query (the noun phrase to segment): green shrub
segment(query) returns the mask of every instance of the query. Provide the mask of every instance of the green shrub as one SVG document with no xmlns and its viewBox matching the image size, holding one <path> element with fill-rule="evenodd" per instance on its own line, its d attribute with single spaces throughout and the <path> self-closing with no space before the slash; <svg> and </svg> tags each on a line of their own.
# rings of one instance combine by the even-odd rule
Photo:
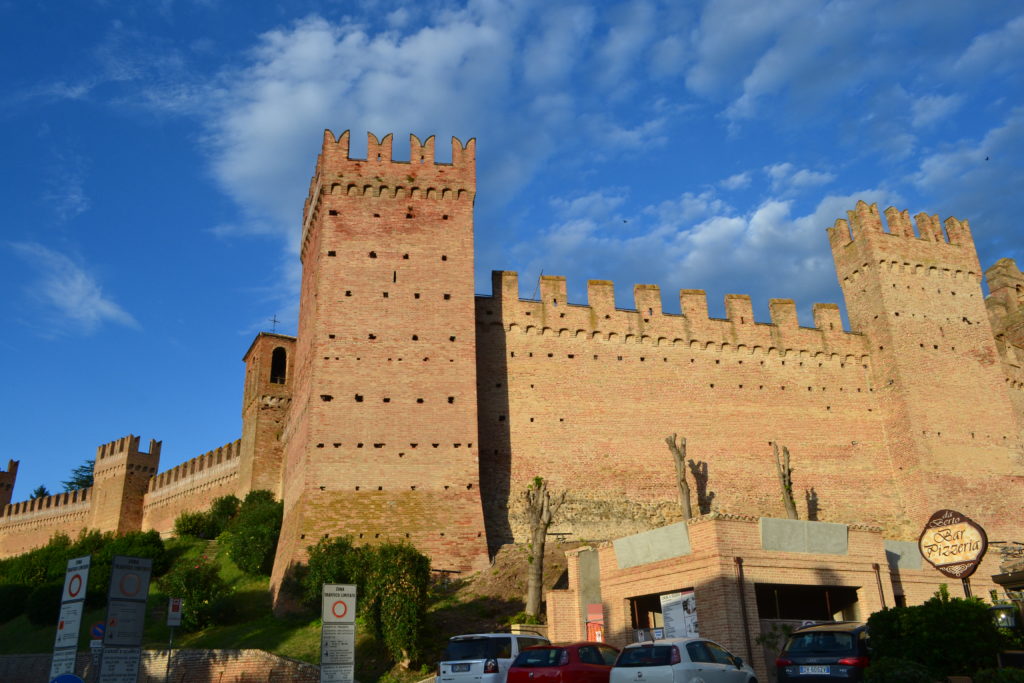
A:
<svg viewBox="0 0 1024 683">
<path fill-rule="evenodd" d="M 222 537 L 232 561 L 245 573 L 257 575 L 269 575 L 272 568 L 283 516 L 283 503 L 274 500 L 273 494 L 269 491 L 257 490 L 249 493 L 239 507 L 238 512 Z"/>
<path fill-rule="evenodd" d="M 38 585 L 28 593 L 25 604 L 25 613 L 30 622 L 37 626 L 55 625 L 60 613 L 60 606 L 63 593 L 63 582 L 51 582 Z"/>
<path fill-rule="evenodd" d="M 951 675 L 968 675 L 993 663 L 1001 644 L 1001 636 L 992 619 L 987 606 L 981 600 L 949 598 L 948 593 L 941 591 L 935 597 L 918 606 L 887 609 L 873 614 L 868 621 L 873 659 L 881 660 L 890 658 L 910 660 L 927 668 L 934 679 L 944 679 Z"/>
<path fill-rule="evenodd" d="M 910 660 L 889 657 L 873 660 L 869 667 L 865 670 L 865 683 L 933 683 L 934 679 L 927 667 Z"/>
<path fill-rule="evenodd" d="M 195 561 L 177 564 L 157 581 L 158 589 L 168 597 L 183 599 L 181 628 L 186 631 L 194 631 L 212 623 L 224 598 L 228 595 L 228 588 L 219 575 L 217 567 L 204 556 Z"/>
<path fill-rule="evenodd" d="M 360 564 L 364 597 L 360 605 L 360 612 L 369 630 L 382 642 L 395 660 L 407 662 L 419 658 L 422 632 L 426 619 L 426 609 L 430 578 L 430 560 L 411 545 L 386 543 L 374 546 L 365 546 L 359 549 L 362 560 Z"/>
<path fill-rule="evenodd" d="M 214 521 L 210 513 L 201 511 L 184 511 L 175 519 L 174 526 L 175 535 L 179 537 L 188 536 L 204 539 L 212 539 L 216 537 Z"/>
<path fill-rule="evenodd" d="M 315 545 L 308 548 L 308 564 L 303 568 L 294 570 L 294 576 L 301 586 L 302 602 L 311 609 L 319 610 L 321 602 L 322 588 L 323 584 L 359 584 L 357 550 L 352 545 L 349 537 L 337 537 L 332 539 L 322 539 Z"/>
<path fill-rule="evenodd" d="M 22 614 L 26 604 L 28 594 L 31 589 L 29 586 L 16 584 L 5 584 L 0 586 L 0 623 L 4 623 Z"/>
<path fill-rule="evenodd" d="M 241 502 L 235 495 L 228 495 L 214 499 L 210 507 L 209 514 L 215 538 L 227 529 L 230 523 L 239 512 Z"/>
</svg>

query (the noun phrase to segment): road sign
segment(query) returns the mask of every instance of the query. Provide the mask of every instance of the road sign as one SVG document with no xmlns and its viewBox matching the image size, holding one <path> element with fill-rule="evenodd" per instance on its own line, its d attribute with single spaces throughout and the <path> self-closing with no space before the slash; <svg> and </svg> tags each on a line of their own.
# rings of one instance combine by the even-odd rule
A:
<svg viewBox="0 0 1024 683">
<path fill-rule="evenodd" d="M 356 597 L 356 586 L 352 585 L 330 584 L 325 584 L 323 588 L 322 619 L 323 623 L 354 623 L 355 619 Z"/>
<path fill-rule="evenodd" d="M 321 670 L 321 683 L 354 683 L 355 641 L 356 585 L 326 584 L 323 586 L 322 609 Z"/>
<path fill-rule="evenodd" d="M 139 666 L 146 608 L 146 599 L 148 595 L 152 563 L 152 559 L 123 556 L 114 556 L 112 563 L 112 570 L 108 598 L 107 618 L 103 632 L 103 655 L 101 661 L 99 683 L 135 683 Z"/>
<path fill-rule="evenodd" d="M 90 634 L 91 638 L 96 639 L 102 639 L 104 635 L 105 629 L 105 622 L 99 621 L 92 624 L 90 628 Z"/>
<path fill-rule="evenodd" d="M 180 598 L 169 598 L 167 621 L 167 626 L 176 627 L 181 625 L 182 615 L 182 606 L 183 600 Z"/>
<path fill-rule="evenodd" d="M 68 559 L 63 591 L 54 644 L 53 656 L 51 662 L 50 679 L 54 679 L 66 674 L 74 674 L 77 645 L 87 586 L 91 556 Z"/>
</svg>

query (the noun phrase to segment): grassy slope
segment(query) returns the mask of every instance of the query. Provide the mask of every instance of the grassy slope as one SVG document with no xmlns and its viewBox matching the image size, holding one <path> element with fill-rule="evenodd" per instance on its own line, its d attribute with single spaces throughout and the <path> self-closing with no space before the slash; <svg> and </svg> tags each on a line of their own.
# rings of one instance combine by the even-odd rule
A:
<svg viewBox="0 0 1024 683">
<path fill-rule="evenodd" d="M 178 632 L 174 637 L 174 648 L 227 649 L 260 649 L 308 662 L 319 663 L 320 619 L 315 617 L 275 618 L 270 611 L 269 579 L 244 575 L 215 542 L 184 538 L 166 541 L 175 562 L 194 561 L 204 555 L 218 565 L 220 574 L 232 589 L 230 623 L 187 634 Z M 525 586 L 525 550 L 510 546 L 498 555 L 492 568 L 468 579 L 438 587 L 433 591 L 426 632 L 424 666 L 430 670 L 450 636 L 459 633 L 489 631 L 502 627 L 508 618 L 523 609 L 522 597 Z M 370 637 L 361 634 L 357 641 L 357 680 L 366 683 L 382 679 L 398 683 L 422 679 L 425 670 L 406 672 L 395 669 L 385 651 Z M 22 616 L 0 625 L 0 654 L 50 652 L 53 646 L 56 624 L 38 628 Z M 151 588 L 143 648 L 167 649 L 170 633 L 166 620 L 167 596 L 160 594 L 154 581 Z M 546 585 L 551 586 L 564 567 L 564 546 L 556 546 L 546 555 Z M 89 648 L 89 626 L 105 619 L 105 606 L 84 612 L 79 646 L 82 651 Z"/>
</svg>

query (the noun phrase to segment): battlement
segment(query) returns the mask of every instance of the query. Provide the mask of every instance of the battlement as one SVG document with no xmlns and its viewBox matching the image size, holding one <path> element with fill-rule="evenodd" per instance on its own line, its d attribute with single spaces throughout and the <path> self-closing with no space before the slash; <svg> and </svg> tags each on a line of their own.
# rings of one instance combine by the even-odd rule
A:
<svg viewBox="0 0 1024 683">
<path fill-rule="evenodd" d="M 192 480 L 203 478 L 211 474 L 211 470 L 217 466 L 230 464 L 237 467 L 239 457 L 241 449 L 241 440 L 236 440 L 193 458 L 153 477 L 149 481 L 148 493 L 153 493 L 174 485 L 185 484 Z"/>
<path fill-rule="evenodd" d="M 877 205 L 858 201 L 854 210 L 847 212 L 849 219 L 839 219 L 827 231 L 840 279 L 848 278 L 854 271 L 860 272 L 877 265 L 908 274 L 919 275 L 933 275 L 938 274 L 979 279 L 980 267 L 968 221 L 950 217 L 941 223 L 938 216 L 919 213 L 916 217 L 916 234 L 908 213 L 890 206 L 885 212 L 886 221 L 884 225 Z"/>
<path fill-rule="evenodd" d="M 154 456 L 159 457 L 162 442 L 151 439 L 148 452 L 139 451 L 140 437 L 129 434 L 129 435 L 97 447 L 96 458 L 97 465 L 102 461 L 108 458 L 137 454 Z"/>
<path fill-rule="evenodd" d="M 68 492 L 60 493 L 11 504 L 7 504 L 0 508 L 0 518 L 9 518 L 37 513 L 51 512 L 55 514 L 67 511 L 68 506 L 75 505 L 83 505 L 91 499 L 92 487 L 89 487 Z"/>
<path fill-rule="evenodd" d="M 772 299 L 769 304 L 771 323 L 755 321 L 751 299 L 748 295 L 730 294 L 725 296 L 726 319 L 709 317 L 706 291 L 685 289 L 679 291 L 681 315 L 663 313 L 660 289 L 657 285 L 634 285 L 634 310 L 626 310 L 615 307 L 614 283 L 606 280 L 588 280 L 587 304 L 568 304 L 566 278 L 559 276 L 542 275 L 539 284 L 540 300 L 519 299 L 518 274 L 512 271 L 493 271 L 492 276 L 492 296 L 477 298 L 477 319 L 480 324 L 497 323 L 510 330 L 573 336 L 599 340 L 644 343 L 659 345 L 697 344 L 701 348 L 745 348 L 749 351 L 803 352 L 859 358 L 867 354 L 864 337 L 844 331 L 838 304 L 813 304 L 814 328 L 800 327 L 795 303 L 789 299 Z"/>
<path fill-rule="evenodd" d="M 325 130 L 322 148 L 303 209 L 302 250 L 304 254 L 310 226 L 319 215 L 323 196 L 370 197 L 414 200 L 419 199 L 434 199 L 472 202 L 475 196 L 475 139 L 470 139 L 464 144 L 456 137 L 451 138 L 452 159 L 450 163 L 437 162 L 435 158 L 435 139 L 432 135 L 422 142 L 414 135 L 410 135 L 410 161 L 393 159 L 393 136 L 390 132 L 381 139 L 368 132 L 368 150 L 366 159 L 350 158 L 350 132 L 346 131 L 336 138 L 330 130 Z"/>
</svg>

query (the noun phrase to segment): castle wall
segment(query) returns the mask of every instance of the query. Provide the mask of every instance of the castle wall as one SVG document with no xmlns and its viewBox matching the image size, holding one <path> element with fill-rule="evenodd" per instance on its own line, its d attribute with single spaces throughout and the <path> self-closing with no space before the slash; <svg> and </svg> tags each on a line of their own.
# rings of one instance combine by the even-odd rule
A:
<svg viewBox="0 0 1024 683">
<path fill-rule="evenodd" d="M 222 496 L 247 493 L 239 491 L 239 476 L 241 441 L 237 440 L 178 465 L 149 479 L 147 491 L 143 499 L 141 529 L 145 531 L 154 529 L 166 536 L 173 532 L 175 519 L 184 511 L 206 511 L 214 499 Z"/>
<path fill-rule="evenodd" d="M 54 534 L 61 532 L 74 539 L 79 532 L 89 527 L 92 497 L 95 493 L 91 487 L 71 492 L 67 492 L 6 505 L 0 508 L 0 557 L 7 557 L 25 552 L 46 544 Z"/>
<path fill-rule="evenodd" d="M 815 328 L 800 328 L 792 301 L 772 301 L 772 324 L 755 323 L 748 297 L 729 296 L 727 320 L 710 319 L 702 291 L 681 293 L 683 316 L 662 314 L 658 288 L 637 286 L 635 311 L 616 310 L 610 283 L 591 282 L 588 306 L 566 304 L 564 279 L 544 277 L 541 301 L 520 301 L 514 273 L 495 273 L 495 296 L 477 298 L 482 483 L 491 544 L 526 540 L 528 528 L 522 512 L 522 492 L 535 475 L 570 493 L 553 530 L 571 532 L 577 538 L 612 538 L 680 519 L 673 460 L 664 439 L 673 432 L 688 438 L 688 458 L 706 462 L 713 508 L 744 514 L 784 514 L 770 441 L 788 446 L 793 455 L 795 494 L 801 511 L 806 511 L 805 491 L 818 493 L 819 519 L 866 522 L 895 526 L 903 514 L 891 499 L 891 476 L 882 421 L 870 376 L 870 358 L 865 337 L 843 332 L 836 307 L 817 306 Z"/>
</svg>

